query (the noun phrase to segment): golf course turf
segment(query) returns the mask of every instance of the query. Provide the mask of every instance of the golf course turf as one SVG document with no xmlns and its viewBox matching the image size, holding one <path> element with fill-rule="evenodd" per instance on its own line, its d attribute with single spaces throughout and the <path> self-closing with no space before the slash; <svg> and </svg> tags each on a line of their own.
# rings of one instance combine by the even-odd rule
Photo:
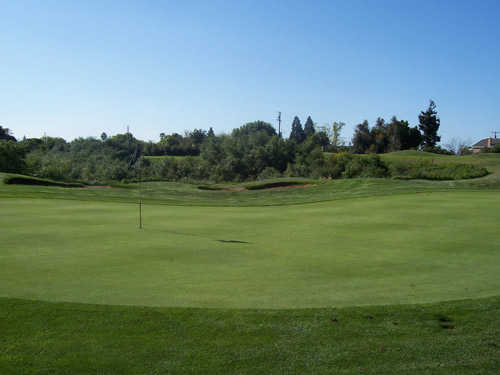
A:
<svg viewBox="0 0 500 375">
<path fill-rule="evenodd" d="M 386 179 L 363 179 L 324 181 L 304 189 L 237 191 L 204 191 L 193 185 L 157 182 L 144 183 L 143 230 L 137 229 L 137 188 L 93 189 L 0 185 L 0 271 L 0 374 L 69 374 L 263 373 L 428 374 L 496 374 L 500 372 L 500 252 L 499 240 L 500 198 L 500 158 L 493 154 L 460 158 L 436 156 L 436 160 L 477 163 L 488 168 L 490 176 L 466 181 L 406 181 Z M 427 153 L 395 153 L 383 157 L 389 159 L 429 158 Z"/>
<path fill-rule="evenodd" d="M 255 310 L 138 307 L 39 302 L 0 298 L 0 368 L 2 375 L 37 374 L 295 374 L 497 374 L 500 367 L 500 344 L 499 333 L 500 298 L 490 298 L 422 305 L 378 306 L 332 309 Z"/>
</svg>

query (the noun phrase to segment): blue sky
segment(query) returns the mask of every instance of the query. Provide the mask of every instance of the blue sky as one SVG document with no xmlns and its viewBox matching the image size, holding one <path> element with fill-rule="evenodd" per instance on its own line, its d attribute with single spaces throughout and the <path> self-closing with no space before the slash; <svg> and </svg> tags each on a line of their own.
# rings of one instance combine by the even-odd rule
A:
<svg viewBox="0 0 500 375">
<path fill-rule="evenodd" d="M 350 140 L 355 125 L 367 118 L 372 125 L 378 116 L 388 119 L 393 115 L 417 124 L 419 111 L 426 107 L 430 98 L 436 100 L 444 143 L 455 137 L 471 141 L 489 136 L 492 130 L 500 130 L 500 50 L 499 1 L 244 1 L 45 1 L 0 1 L 0 124 L 13 130 L 15 136 L 37 137 L 44 134 L 72 139 L 81 136 L 98 136 L 104 131 L 109 135 L 125 131 L 127 124 L 138 138 L 157 141 L 161 132 L 169 133 L 212 126 L 220 133 L 254 120 L 275 121 L 278 111 L 282 112 L 284 131 L 288 133 L 294 115 L 304 121 L 309 114 L 320 125 L 337 121 L 345 121 L 344 138 Z"/>
</svg>

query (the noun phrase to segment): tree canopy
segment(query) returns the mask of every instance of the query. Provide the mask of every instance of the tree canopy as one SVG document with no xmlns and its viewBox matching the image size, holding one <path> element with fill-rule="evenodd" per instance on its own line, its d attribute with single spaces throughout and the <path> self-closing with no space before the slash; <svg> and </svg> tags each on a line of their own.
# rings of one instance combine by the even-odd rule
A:
<svg viewBox="0 0 500 375">
<path fill-rule="evenodd" d="M 304 125 L 304 133 L 306 138 L 313 135 L 315 132 L 315 127 L 313 122 L 310 116 L 309 115 Z"/>
<path fill-rule="evenodd" d="M 3 128 L 1 125 L 0 128 L 0 140 L 11 141 L 15 142 L 17 141 L 15 137 L 10 134 L 10 129 L 6 128 Z"/>
<path fill-rule="evenodd" d="M 354 175 L 367 172 L 354 172 L 347 167 L 351 162 L 358 168 L 371 168 L 371 175 L 378 176 L 383 174 L 384 169 L 375 158 L 365 165 L 364 159 L 348 158 L 337 158 L 334 164 L 323 152 L 359 154 L 392 152 L 400 150 L 420 148 L 422 144 L 433 152 L 443 151 L 435 146 L 440 139 L 437 133 L 440 123 L 432 100 L 428 109 L 419 115 L 420 126 L 410 126 L 409 122 L 393 116 L 389 123 L 379 116 L 372 127 L 366 120 L 356 126 L 352 140 L 352 145 L 346 146 L 340 134 L 346 123 L 334 121 L 332 125 L 316 126 L 309 115 L 303 128 L 299 117 L 295 116 L 292 123 L 290 137 L 286 139 L 281 138 L 271 124 L 261 120 L 246 123 L 227 134 L 216 135 L 212 127 L 207 130 L 200 128 L 180 133 L 160 134 L 160 142 L 146 142 L 135 138 L 130 132 L 109 136 L 103 132 L 99 137 L 79 138 L 69 142 L 57 137 L 30 138 L 16 143 L 8 128 L 0 127 L 0 171 L 16 172 L 65 181 L 82 181 L 90 183 L 137 179 L 137 167 L 139 160 L 143 178 L 171 180 L 216 181 L 239 181 L 276 176 L 339 177 L 345 172 Z M 165 158 L 143 158 L 146 156 L 165 156 Z"/>
<path fill-rule="evenodd" d="M 424 149 L 430 149 L 434 148 L 441 138 L 438 134 L 438 132 L 440 125 L 440 120 L 437 116 L 436 106 L 433 100 L 430 100 L 427 110 L 421 112 L 419 116 L 419 128 L 422 133 L 422 137 L 423 145 Z"/>
<path fill-rule="evenodd" d="M 306 139 L 306 135 L 303 129 L 302 125 L 298 116 L 295 116 L 293 122 L 292 121 L 291 131 L 289 139 L 292 140 L 298 144 L 301 144 Z"/>
</svg>

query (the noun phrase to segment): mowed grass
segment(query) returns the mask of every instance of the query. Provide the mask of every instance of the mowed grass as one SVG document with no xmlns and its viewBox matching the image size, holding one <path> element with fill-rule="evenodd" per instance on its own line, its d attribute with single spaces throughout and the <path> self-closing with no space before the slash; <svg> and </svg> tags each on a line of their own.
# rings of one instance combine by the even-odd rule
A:
<svg viewBox="0 0 500 375">
<path fill-rule="evenodd" d="M 500 195 L 497 191 L 431 193 L 365 198 L 301 205 L 271 207 L 188 207 L 147 205 L 143 207 L 144 230 L 137 229 L 137 206 L 130 204 L 33 199 L 2 199 L 0 267 L 1 271 L 0 296 L 42 300 L 131 305 L 280 309 L 385 304 L 418 303 L 497 295 L 500 290 L 498 232 L 500 213 Z"/>
<path fill-rule="evenodd" d="M 435 374 L 500 374 L 500 295 L 498 224 L 500 217 L 500 154 L 454 157 L 412 152 L 383 155 L 389 160 L 431 160 L 480 164 L 492 173 L 487 177 L 464 181 L 404 181 L 384 179 L 325 180 L 310 188 L 260 191 L 200 191 L 196 185 L 159 182 L 144 183 L 144 230 L 137 230 L 137 184 L 115 189 L 88 189 L 33 186 L 0 185 L 0 374 Z"/>
<path fill-rule="evenodd" d="M 484 154 L 459 157 L 455 156 L 439 155 L 413 151 L 404 151 L 381 156 L 388 161 L 404 161 L 433 160 L 438 163 L 442 161 L 449 162 L 476 164 L 487 169 L 491 174 L 485 177 L 467 180 L 441 181 L 415 180 L 408 181 L 404 180 L 377 178 L 365 178 L 330 180 L 320 180 L 313 186 L 301 189 L 281 189 L 238 191 L 222 190 L 218 191 L 200 190 L 196 184 L 169 182 L 148 182 L 142 184 L 142 196 L 145 203 L 157 205 L 243 207 L 279 206 L 332 201 L 363 197 L 382 196 L 442 191 L 500 190 L 500 154 Z M 108 189 L 90 188 L 77 188 L 7 185 L 0 182 L 0 198 L 34 198 L 113 202 L 138 202 L 138 184 L 119 185 L 115 188 Z M 283 179 L 265 180 L 258 183 L 268 183 L 301 180 L 296 178 L 281 178 Z M 244 187 L 249 183 L 217 185 L 222 186 Z M 311 181 L 304 179 L 304 184 Z M 0 173 L 0 181 L 4 174 Z"/>
<path fill-rule="evenodd" d="M 443 374 L 498 374 L 500 370 L 500 333 L 498 319 L 500 315 L 500 297 L 424 305 L 385 306 L 356 308 L 287 310 L 249 310 L 131 307 L 38 302 L 0 298 L 0 371 L 1 375 L 36 374 L 66 375 L 71 374 L 309 374 L 410 374 L 414 375 Z"/>
</svg>

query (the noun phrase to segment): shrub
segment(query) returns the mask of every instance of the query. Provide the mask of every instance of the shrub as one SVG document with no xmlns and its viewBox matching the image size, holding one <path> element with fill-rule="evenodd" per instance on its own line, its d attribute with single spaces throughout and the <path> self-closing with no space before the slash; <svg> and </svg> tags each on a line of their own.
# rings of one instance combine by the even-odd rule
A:
<svg viewBox="0 0 500 375">
<path fill-rule="evenodd" d="M 427 147 L 423 148 L 423 151 L 431 153 L 446 155 L 454 155 L 454 152 L 443 148 L 439 146 L 435 146 L 431 147 Z"/>
<path fill-rule="evenodd" d="M 5 184 L 12 184 L 29 185 L 50 186 L 69 187 L 67 188 L 76 187 L 84 187 L 84 185 L 79 183 L 68 183 L 60 182 L 28 176 L 14 175 L 7 175 L 3 180 Z"/>
<path fill-rule="evenodd" d="M 322 173 L 322 177 L 333 178 L 338 178 L 342 177 L 346 178 L 365 177 L 389 177 L 389 170 L 387 166 L 379 156 L 374 154 L 366 156 L 363 156 L 351 154 L 339 153 L 341 154 L 335 154 L 326 160 Z"/>
<path fill-rule="evenodd" d="M 279 171 L 272 167 L 265 167 L 262 172 L 259 174 L 258 179 L 262 180 L 264 179 L 268 179 L 281 177 L 281 173 Z"/>
<path fill-rule="evenodd" d="M 488 169 L 471 164 L 451 163 L 437 163 L 427 160 L 421 160 L 417 161 L 394 161 L 390 163 L 390 173 L 394 178 L 413 179 L 442 180 L 451 180 L 466 179 L 482 177 L 488 174 Z"/>
</svg>

